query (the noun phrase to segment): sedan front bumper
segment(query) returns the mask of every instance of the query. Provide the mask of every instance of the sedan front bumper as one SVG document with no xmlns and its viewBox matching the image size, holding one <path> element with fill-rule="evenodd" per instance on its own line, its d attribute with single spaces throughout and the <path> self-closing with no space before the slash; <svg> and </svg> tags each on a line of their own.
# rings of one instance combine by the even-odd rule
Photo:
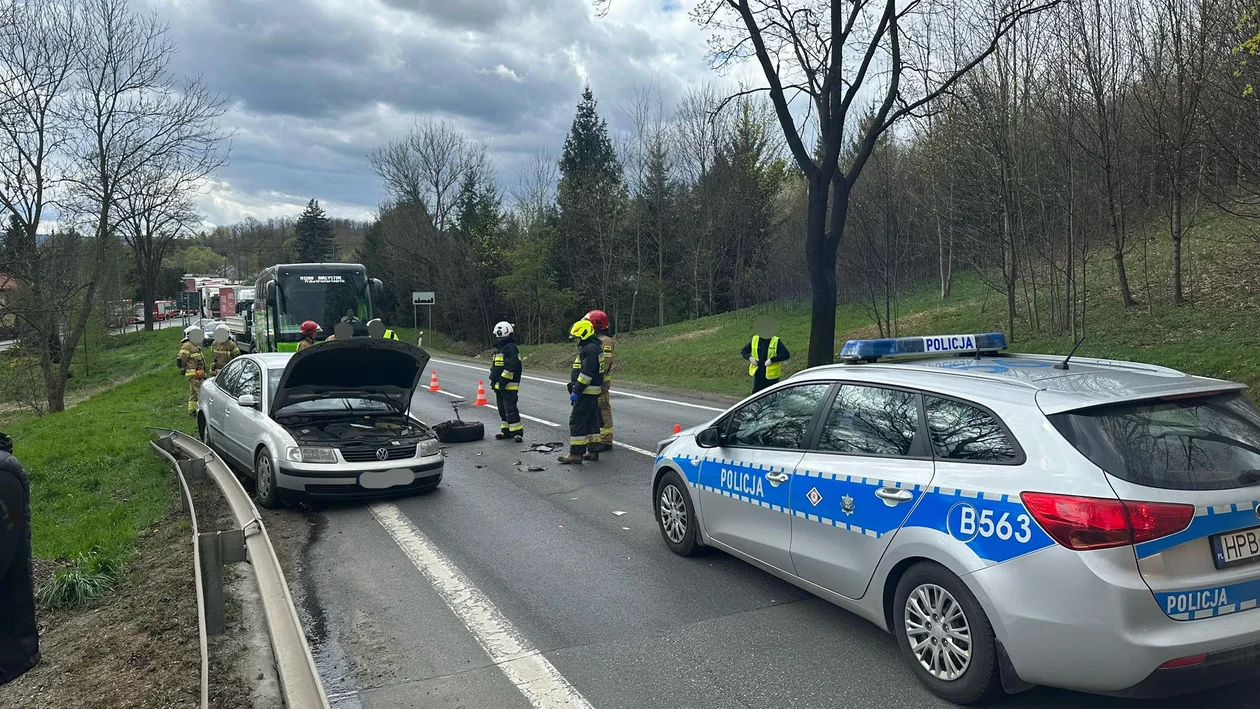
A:
<svg viewBox="0 0 1260 709">
<path fill-rule="evenodd" d="M 440 459 L 435 462 L 416 465 L 405 465 L 406 461 L 399 461 L 399 465 L 378 470 L 339 470 L 334 468 L 324 471 L 297 470 L 280 467 L 277 473 L 277 489 L 285 501 L 297 501 L 305 499 L 354 499 L 377 498 L 409 494 L 431 489 L 441 483 L 444 467 L 444 460 Z M 382 488 L 361 485 L 362 475 L 382 472 L 387 470 L 410 470 L 415 476 L 411 483 Z"/>
</svg>

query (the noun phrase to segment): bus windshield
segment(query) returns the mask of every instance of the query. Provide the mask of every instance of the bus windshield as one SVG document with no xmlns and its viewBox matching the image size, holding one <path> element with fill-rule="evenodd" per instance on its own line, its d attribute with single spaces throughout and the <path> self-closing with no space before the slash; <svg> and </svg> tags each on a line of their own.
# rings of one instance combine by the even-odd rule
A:
<svg viewBox="0 0 1260 709">
<path fill-rule="evenodd" d="M 301 323 L 311 319 L 331 335 L 337 323 L 344 321 L 353 323 L 356 335 L 366 334 L 366 324 L 371 316 L 366 274 L 361 271 L 345 271 L 318 273 L 293 273 L 277 277 L 279 287 L 277 321 L 282 340 L 297 340 Z"/>
</svg>

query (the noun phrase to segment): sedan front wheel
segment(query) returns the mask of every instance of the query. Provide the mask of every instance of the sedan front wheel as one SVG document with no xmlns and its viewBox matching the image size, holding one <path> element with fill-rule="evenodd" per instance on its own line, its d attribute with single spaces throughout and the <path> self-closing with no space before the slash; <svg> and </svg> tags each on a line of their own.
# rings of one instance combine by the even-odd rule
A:
<svg viewBox="0 0 1260 709">
<path fill-rule="evenodd" d="M 259 451 L 256 457 L 254 469 L 255 485 L 255 501 L 264 508 L 273 509 L 280 506 L 278 491 L 276 485 L 275 465 L 268 451 L 264 448 Z"/>
</svg>

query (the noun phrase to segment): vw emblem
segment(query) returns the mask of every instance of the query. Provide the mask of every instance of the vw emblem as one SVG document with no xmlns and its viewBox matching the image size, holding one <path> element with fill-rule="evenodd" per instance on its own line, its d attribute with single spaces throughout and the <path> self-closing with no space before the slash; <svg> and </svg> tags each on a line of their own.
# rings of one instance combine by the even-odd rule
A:
<svg viewBox="0 0 1260 709">
<path fill-rule="evenodd" d="M 383 461 L 387 460 L 389 456 L 389 451 L 385 448 L 378 448 L 375 453 L 376 459 Z"/>
</svg>

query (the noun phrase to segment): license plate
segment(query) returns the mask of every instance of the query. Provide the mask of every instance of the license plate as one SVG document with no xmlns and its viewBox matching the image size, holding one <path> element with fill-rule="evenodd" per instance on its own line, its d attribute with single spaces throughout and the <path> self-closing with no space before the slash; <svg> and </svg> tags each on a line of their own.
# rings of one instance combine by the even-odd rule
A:
<svg viewBox="0 0 1260 709">
<path fill-rule="evenodd" d="M 1260 561 L 1260 527 L 1251 528 L 1210 536 L 1215 565 L 1218 569 L 1253 563 Z"/>
<path fill-rule="evenodd" d="M 414 483 L 414 472 L 407 469 L 393 469 L 379 472 L 365 472 L 360 475 L 360 485 L 367 489 L 386 489 L 392 487 Z"/>
</svg>

